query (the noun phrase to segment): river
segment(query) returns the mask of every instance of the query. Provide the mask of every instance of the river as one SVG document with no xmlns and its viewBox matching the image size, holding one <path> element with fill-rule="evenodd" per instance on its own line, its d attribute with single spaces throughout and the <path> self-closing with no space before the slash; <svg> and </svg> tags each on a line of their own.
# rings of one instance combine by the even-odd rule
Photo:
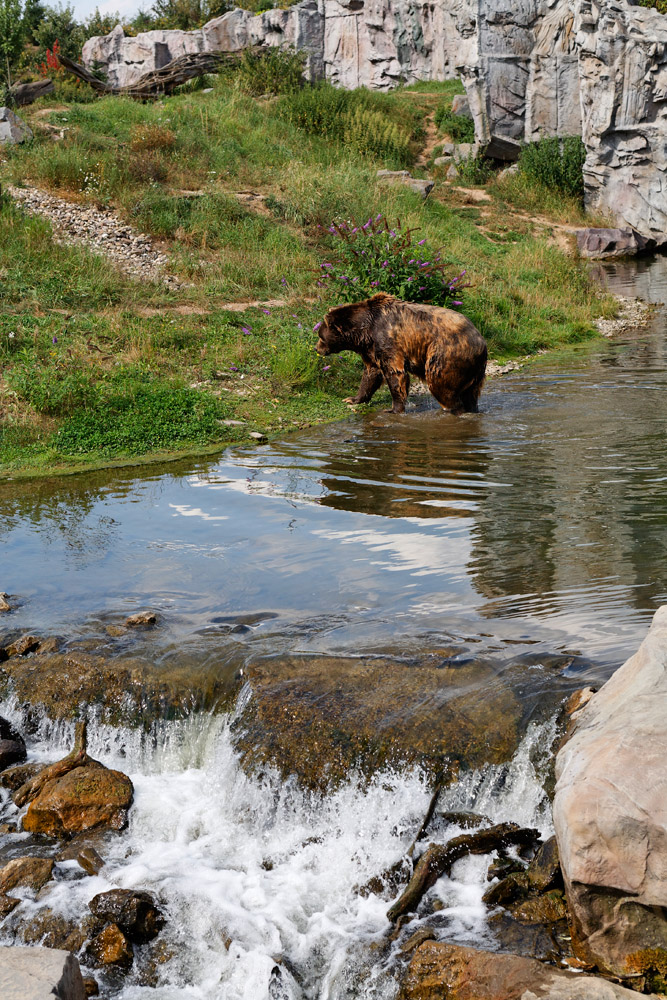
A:
<svg viewBox="0 0 667 1000">
<path fill-rule="evenodd" d="M 270 766 L 252 774 L 241 768 L 232 730 L 255 695 L 244 671 L 256 658 L 385 657 L 411 668 L 434 656 L 453 668 L 484 662 L 473 695 L 492 709 L 497 689 L 487 679 L 520 676 L 525 705 L 520 744 L 510 763 L 472 767 L 446 790 L 439 810 L 470 808 L 494 820 L 514 819 L 550 833 L 550 809 L 541 784 L 554 734 L 553 706 L 575 687 L 601 683 L 640 644 L 654 610 L 667 600 L 667 342 L 664 310 L 657 310 L 648 328 L 529 365 L 486 385 L 479 414 L 455 418 L 439 414 L 428 397 L 416 397 L 404 419 L 378 412 L 298 434 L 264 447 L 231 449 L 218 459 L 0 484 L 0 588 L 19 596 L 10 631 L 61 636 L 111 657 L 130 652 L 159 671 L 177 663 L 193 680 L 207 671 L 219 674 L 229 695 L 225 711 L 183 703 L 179 719 L 153 719 L 145 730 L 99 724 L 92 731 L 90 753 L 130 774 L 137 791 L 128 831 L 106 846 L 106 866 L 98 876 L 79 878 L 76 862 L 62 862 L 47 905 L 67 916 L 81 915 L 93 894 L 117 885 L 156 891 L 167 913 L 164 961 L 153 971 L 106 982 L 107 995 L 127 1000 L 237 1000 L 394 996 L 390 952 L 371 958 L 387 930 L 386 899 L 358 894 L 357 887 L 398 860 L 418 827 L 431 795 L 428 775 L 417 766 L 384 766 L 370 777 L 355 773 L 324 795 L 284 780 Z M 458 864 L 433 890 L 441 905 L 420 917 L 446 939 L 495 946 L 481 898 L 488 858 L 471 858 Z M 667 300 L 667 258 L 606 266 L 604 278 L 614 291 Z M 71 746 L 72 725 L 32 719 L 30 757 L 50 760 Z M 157 612 L 159 627 L 118 639 L 108 627 L 137 609 Z M 9 858 L 33 843 L 0 834 L 0 851 Z M 24 706 L 8 697 L 0 712 L 26 726 Z M 37 913 L 46 903 L 26 898 L 20 912 Z M 440 701 L 419 708 L 437 723 Z M 2 940 L 13 941 L 13 916 L 3 924 Z M 462 832 L 456 825 L 439 831 L 442 838 Z M 386 717 L 402 707 L 387 700 Z M 13 809 L 2 792 L 6 816 Z"/>
</svg>

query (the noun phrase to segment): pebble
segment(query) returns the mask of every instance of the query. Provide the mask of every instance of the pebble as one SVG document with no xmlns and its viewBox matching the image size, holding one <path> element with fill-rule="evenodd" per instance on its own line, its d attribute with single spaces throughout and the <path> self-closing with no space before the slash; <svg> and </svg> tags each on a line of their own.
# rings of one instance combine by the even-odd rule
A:
<svg viewBox="0 0 667 1000">
<path fill-rule="evenodd" d="M 185 286 L 185 282 L 175 276 L 162 272 L 169 258 L 155 246 L 149 237 L 132 229 L 114 213 L 85 204 L 73 203 L 35 188 L 17 187 L 9 185 L 6 191 L 29 212 L 50 219 L 53 226 L 55 242 L 66 245 L 83 245 L 113 261 L 124 272 L 138 279 L 160 281 L 175 289 Z"/>
</svg>

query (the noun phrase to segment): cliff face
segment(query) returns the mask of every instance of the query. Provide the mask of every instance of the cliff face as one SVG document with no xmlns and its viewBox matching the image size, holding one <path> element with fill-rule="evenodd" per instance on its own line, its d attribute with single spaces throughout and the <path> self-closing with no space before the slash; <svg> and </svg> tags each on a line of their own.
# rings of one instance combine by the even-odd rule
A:
<svg viewBox="0 0 667 1000">
<path fill-rule="evenodd" d="M 111 84 L 124 85 L 186 53 L 202 51 L 237 51 L 251 45 L 291 46 L 307 54 L 307 74 L 312 80 L 326 78 L 337 86 L 388 89 L 400 83 L 461 77 L 467 90 L 478 139 L 486 139 L 493 133 L 531 142 L 540 136 L 581 134 L 587 149 L 585 172 L 586 203 L 659 244 L 667 240 L 667 17 L 654 10 L 631 6 L 627 0 L 304 0 L 287 10 L 270 10 L 256 16 L 240 8 L 213 20 L 196 32 L 152 31 L 127 39 L 119 26 L 107 36 L 90 39 L 83 48 L 84 64 L 102 66 Z"/>
</svg>

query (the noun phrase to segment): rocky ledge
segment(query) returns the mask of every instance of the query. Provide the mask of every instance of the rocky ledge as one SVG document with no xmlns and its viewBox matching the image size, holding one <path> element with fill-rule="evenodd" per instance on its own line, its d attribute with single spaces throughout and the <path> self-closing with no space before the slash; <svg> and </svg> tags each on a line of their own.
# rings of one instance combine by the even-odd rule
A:
<svg viewBox="0 0 667 1000">
<path fill-rule="evenodd" d="M 638 650 L 573 717 L 572 731 L 558 755 L 554 819 L 572 924 L 574 950 L 583 960 L 613 975 L 632 978 L 635 985 L 643 977 L 646 986 L 664 990 L 667 985 L 667 773 L 665 769 L 667 685 L 667 604 L 656 612 L 648 635 Z"/>
</svg>

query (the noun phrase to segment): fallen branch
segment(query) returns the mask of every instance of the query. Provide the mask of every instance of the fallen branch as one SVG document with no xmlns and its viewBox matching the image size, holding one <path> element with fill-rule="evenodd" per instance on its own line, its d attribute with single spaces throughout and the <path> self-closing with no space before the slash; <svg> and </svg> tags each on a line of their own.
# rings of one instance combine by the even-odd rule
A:
<svg viewBox="0 0 667 1000">
<path fill-rule="evenodd" d="M 205 52 L 187 54 L 176 59 L 159 69 L 145 74 L 132 85 L 120 87 L 111 85 L 97 78 L 84 67 L 61 54 L 57 54 L 60 63 L 67 71 L 88 84 L 98 93 L 119 96 L 127 96 L 138 99 L 150 99 L 168 94 L 189 80 L 210 73 L 217 73 L 225 65 L 238 61 L 240 53 Z"/>
<path fill-rule="evenodd" d="M 30 83 L 17 85 L 11 88 L 9 92 L 11 98 L 17 106 L 24 106 L 32 103 L 41 97 L 53 92 L 55 88 L 53 80 L 46 78 Z"/>
<path fill-rule="evenodd" d="M 78 767 L 91 763 L 91 759 L 87 753 L 87 724 L 85 720 L 77 723 L 75 729 L 75 743 L 71 752 L 63 759 L 45 767 L 16 791 L 12 797 L 14 802 L 19 808 L 36 798 L 47 782 L 61 777 Z"/>
<path fill-rule="evenodd" d="M 505 851 L 509 846 L 524 847 L 532 845 L 539 839 L 539 831 L 532 829 L 522 828 L 513 823 L 504 823 L 474 833 L 462 835 L 451 840 L 445 845 L 431 843 L 418 861 L 413 875 L 403 893 L 387 912 L 388 919 L 393 922 L 406 913 L 415 911 L 422 897 L 443 874 L 449 874 L 452 866 L 455 862 L 469 854 L 481 855 L 497 850 Z"/>
</svg>

